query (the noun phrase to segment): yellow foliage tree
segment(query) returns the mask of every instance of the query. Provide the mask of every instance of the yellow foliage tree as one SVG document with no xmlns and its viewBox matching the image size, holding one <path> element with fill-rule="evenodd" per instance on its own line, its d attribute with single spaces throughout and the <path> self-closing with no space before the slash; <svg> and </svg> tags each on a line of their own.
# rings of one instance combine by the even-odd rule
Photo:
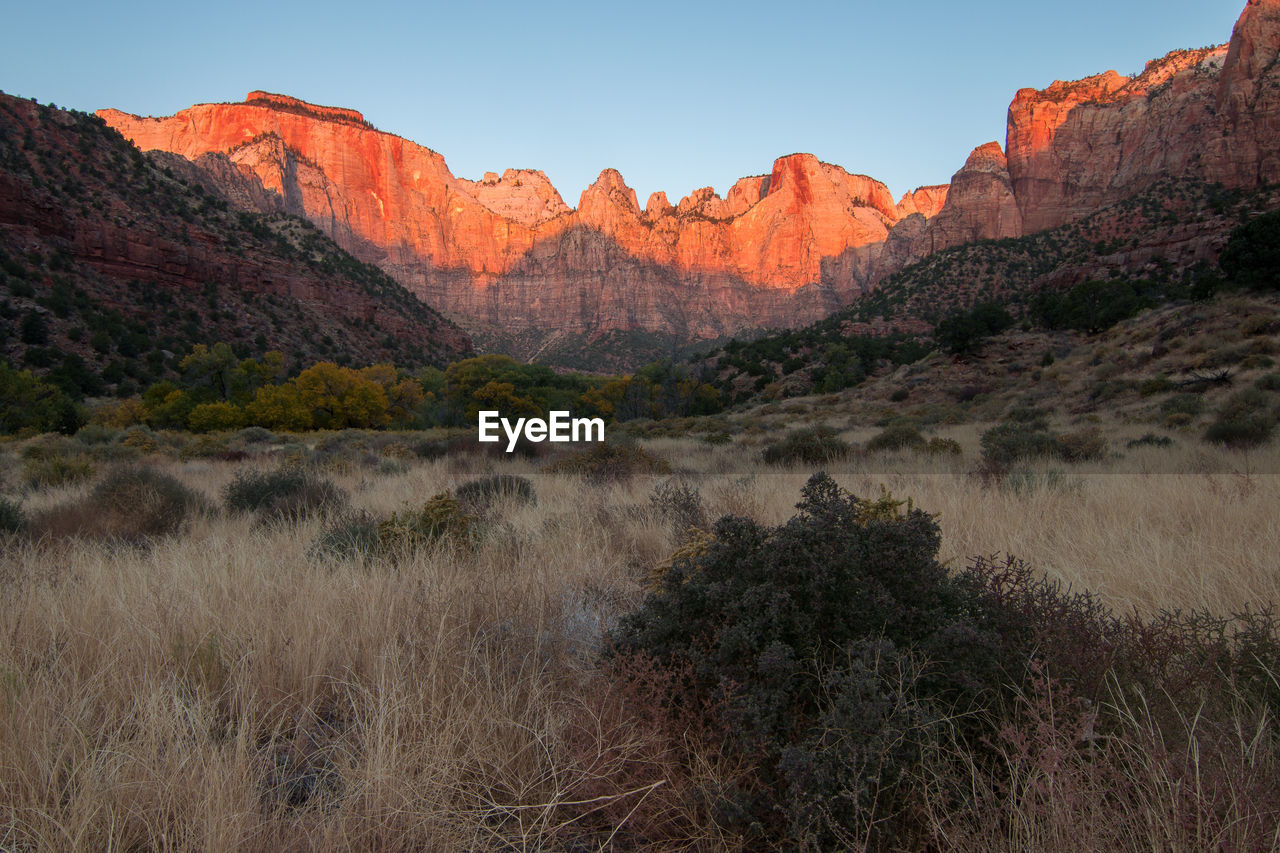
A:
<svg viewBox="0 0 1280 853">
<path fill-rule="evenodd" d="M 304 431 L 312 428 L 314 421 L 312 410 L 304 403 L 301 393 L 295 384 L 290 382 L 277 386 L 269 385 L 259 388 L 254 399 L 247 407 L 248 421 L 253 424 L 276 430 L 291 431 Z"/>
<path fill-rule="evenodd" d="M 194 407 L 188 417 L 188 426 L 191 431 L 203 432 L 238 429 L 246 424 L 246 411 L 230 402 L 221 401 L 209 403 L 203 403 Z"/>
<path fill-rule="evenodd" d="M 238 370 L 246 390 L 249 394 L 255 393 L 258 388 L 281 381 L 287 372 L 285 357 L 281 352 L 273 350 L 265 353 L 260 360 L 248 358 L 240 362 Z"/>
<path fill-rule="evenodd" d="M 377 383 L 385 388 L 397 382 L 399 378 L 399 371 L 391 364 L 384 363 L 369 366 L 361 369 L 358 374 L 363 378 Z"/>
<path fill-rule="evenodd" d="M 406 424 L 411 421 L 415 412 L 426 401 L 423 386 L 418 381 L 407 377 L 402 378 L 398 370 L 391 364 L 380 364 L 364 368 L 359 372 L 362 378 L 375 382 L 384 389 L 388 402 L 388 413 L 391 423 Z"/>
<path fill-rule="evenodd" d="M 300 393 L 302 401 L 312 411 L 315 427 L 323 429 L 341 429 L 351 427 L 377 427 L 386 425 L 390 418 L 387 394 L 379 384 L 361 376 L 358 371 L 329 362 L 321 362 L 302 372 L 293 381 Z"/>
<path fill-rule="evenodd" d="M 478 413 L 483 410 L 497 410 L 502 417 L 510 418 L 542 416 L 543 412 L 530 400 L 516 395 L 514 384 L 507 382 L 490 381 L 472 393 L 467 412 L 467 420 L 472 421 L 478 420 Z"/>
<path fill-rule="evenodd" d="M 141 397 L 134 396 L 123 400 L 107 402 L 95 409 L 90 419 L 91 423 L 113 428 L 123 429 L 139 424 L 145 423 L 148 411 Z"/>
<path fill-rule="evenodd" d="M 580 395 L 578 405 L 588 413 L 608 419 L 614 417 L 618 405 L 628 390 L 630 379 L 617 379 L 609 382 L 603 386 L 592 388 Z"/>
<path fill-rule="evenodd" d="M 180 429 L 186 426 L 187 419 L 196 402 L 184 391 L 170 383 L 162 382 L 152 386 L 144 396 L 144 405 L 147 411 L 146 423 L 154 428 L 163 428 Z"/>
</svg>

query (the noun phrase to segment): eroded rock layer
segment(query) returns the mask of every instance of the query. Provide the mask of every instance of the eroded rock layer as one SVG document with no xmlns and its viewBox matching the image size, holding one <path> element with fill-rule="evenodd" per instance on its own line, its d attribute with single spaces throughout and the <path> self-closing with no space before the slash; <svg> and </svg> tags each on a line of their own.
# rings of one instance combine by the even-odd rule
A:
<svg viewBox="0 0 1280 853">
<path fill-rule="evenodd" d="M 780 157 L 768 174 L 742 178 L 722 198 L 707 187 L 673 203 L 657 192 L 642 206 L 619 172 L 607 169 L 570 208 L 542 172 L 516 169 L 470 181 L 452 175 L 441 154 L 374 128 L 355 110 L 315 106 L 283 95 L 255 92 L 238 104 L 201 104 L 167 118 L 145 118 L 105 109 L 99 115 L 141 148 L 169 151 L 219 171 L 230 195 L 252 208 L 277 207 L 307 217 L 358 258 L 378 264 L 427 301 L 465 323 L 507 328 L 575 331 L 642 329 L 699 339 L 751 326 L 785 326 L 808 322 L 855 298 L 893 272 L 936 251 L 977 240 L 1016 237 L 1078 219 L 1173 176 L 1251 188 L 1280 179 L 1280 0 L 1250 0 L 1227 46 L 1169 53 L 1132 80 L 1112 72 L 1039 90 L 1021 89 L 1010 106 L 1005 147 L 993 142 L 976 149 L 948 186 L 923 187 L 895 202 L 886 185 L 801 153 Z M 227 164 L 268 192 L 258 193 L 228 172 Z"/>
</svg>

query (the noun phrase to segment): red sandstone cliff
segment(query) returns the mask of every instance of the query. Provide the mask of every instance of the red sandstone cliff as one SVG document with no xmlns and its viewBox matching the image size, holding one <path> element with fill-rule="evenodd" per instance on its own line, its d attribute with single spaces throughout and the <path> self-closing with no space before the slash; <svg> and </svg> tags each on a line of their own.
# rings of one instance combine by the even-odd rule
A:
<svg viewBox="0 0 1280 853">
<path fill-rule="evenodd" d="M 1061 224 L 1146 188 L 1164 177 L 1190 178 L 1248 189 L 1280 180 L 1280 45 L 1280 0 L 1249 0 L 1227 46 L 1171 53 L 1148 64 L 1144 72 L 1131 80 L 1111 72 L 1074 83 L 1057 83 L 1043 91 L 1021 90 L 1010 107 L 1008 126 L 1009 168 L 1027 232 Z"/>
<path fill-rule="evenodd" d="M 931 218 L 939 213 L 947 198 L 950 187 L 949 185 L 922 186 L 911 192 L 905 194 L 896 207 L 897 218 L 902 219 L 917 213 L 927 218 Z"/>
<path fill-rule="evenodd" d="M 699 337 L 753 325 L 790 325 L 808 321 L 855 297 L 897 269 L 933 252 L 975 240 L 1014 237 L 1073 221 L 1172 176 L 1251 188 L 1280 178 L 1280 0 L 1249 0 L 1228 46 L 1170 53 L 1130 80 L 1113 72 L 1040 90 L 1022 89 L 1010 105 L 1005 149 L 994 142 L 976 149 L 948 187 L 924 187 L 895 202 L 883 184 L 799 153 L 777 159 L 770 174 L 743 178 L 722 198 L 706 187 L 673 204 L 658 192 L 642 207 L 617 171 L 605 170 L 571 210 L 540 171 L 510 171 L 474 182 L 454 177 L 438 153 L 374 129 L 354 110 L 315 106 L 283 96 L 252 92 L 242 104 L 201 104 L 167 118 L 141 118 L 106 109 L 99 114 L 141 148 L 170 151 L 194 160 L 217 152 L 276 195 L 285 210 L 308 217 L 350 252 L 378 264 L 433 305 L 471 324 L 584 331 L 635 327 Z M 263 206 L 244 188 L 245 204 Z"/>
<path fill-rule="evenodd" d="M 1143 191 L 1166 178 L 1215 182 L 1236 188 L 1255 188 L 1280 180 L 1280 43 L 1280 0 L 1249 0 L 1227 45 L 1171 53 L 1149 63 L 1143 73 L 1131 79 L 1111 71 L 1074 82 L 1056 82 L 1044 90 L 1020 89 L 1009 108 L 1005 152 L 994 143 L 978 148 L 954 178 L 944 204 L 927 225 L 903 223 L 896 228 L 874 280 L 930 253 L 975 240 L 1021 236 L 1072 222 Z"/>
<path fill-rule="evenodd" d="M 352 360 L 370 362 L 395 358 L 442 363 L 473 352 L 471 341 L 458 328 L 400 290 L 382 272 L 360 268 L 327 240 L 305 241 L 315 231 L 285 217 L 250 217 L 248 224 L 227 209 L 227 201 L 244 207 L 281 205 L 281 199 L 238 170 L 224 155 L 206 155 L 193 163 L 171 154 L 141 155 L 96 119 L 0 94 L 0 256 L 58 258 L 47 271 L 34 264 L 26 274 L 29 292 L 16 295 L 21 309 L 46 318 L 51 346 L 100 365 L 109 357 L 69 331 L 85 319 L 74 312 L 115 311 L 146 327 L 152 343 L 175 335 L 188 344 L 201 340 L 224 340 L 258 351 L 275 347 L 296 358 L 325 356 L 313 344 L 327 336 Z M 23 364 L 28 351 L 15 336 L 0 335 L 0 355 L 15 364 Z M 77 293 L 77 302 L 50 313 L 43 304 L 59 287 Z M 300 260 L 292 235 L 317 263 Z"/>
<path fill-rule="evenodd" d="M 1215 111 L 1214 100 L 1226 47 L 1172 53 L 1149 64 L 1143 75 L 1130 79 L 1111 72 L 1072 83 L 1057 82 L 1044 91 L 1021 90 L 1010 107 L 1008 125 L 1009 170 L 1026 231 L 1031 232 L 1062 224 L 1140 191 L 1164 177 L 1174 176 L 1235 183 L 1236 156 L 1221 149 L 1222 138 L 1234 128 Z"/>
<path fill-rule="evenodd" d="M 925 187 L 896 204 L 884 184 L 801 154 L 780 158 L 769 175 L 743 178 L 722 199 L 707 187 L 673 205 L 659 192 L 643 208 L 617 171 L 605 170 L 571 210 L 541 172 L 512 170 L 474 182 L 454 177 L 438 153 L 370 127 L 356 111 L 315 106 L 283 96 L 254 92 L 241 104 L 201 104 L 167 118 L 142 118 L 107 109 L 98 114 L 143 150 L 160 149 L 194 160 L 220 154 L 279 198 L 283 210 L 308 217 L 350 252 L 378 264 L 440 309 L 473 322 L 573 329 L 642 328 L 679 334 L 716 335 L 750 325 L 782 325 L 818 318 L 865 287 L 891 227 L 906 214 L 936 214 L 946 189 Z M 240 190 L 245 205 L 261 209 L 268 203 Z M 824 293 L 798 293 L 803 287 L 827 283 Z M 859 257 L 834 265 L 829 261 L 853 250 Z M 544 279 L 536 284 L 526 279 L 534 271 Z"/>
<path fill-rule="evenodd" d="M 998 143 L 991 142 L 976 149 L 971 153 L 964 167 L 954 176 L 945 202 L 920 239 L 916 254 L 921 257 L 939 250 L 979 240 L 1021 236 L 1023 232 L 1022 218 L 1016 201 L 1005 155 Z"/>
</svg>

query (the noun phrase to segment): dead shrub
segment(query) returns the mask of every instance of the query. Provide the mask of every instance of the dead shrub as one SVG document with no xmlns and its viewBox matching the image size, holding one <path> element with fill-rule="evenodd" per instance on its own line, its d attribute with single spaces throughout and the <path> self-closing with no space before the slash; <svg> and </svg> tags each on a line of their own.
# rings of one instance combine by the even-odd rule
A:
<svg viewBox="0 0 1280 853">
<path fill-rule="evenodd" d="M 608 442 L 594 444 L 584 449 L 571 451 L 551 462 L 546 468 L 547 473 L 578 475 L 592 481 L 623 481 L 639 474 L 667 474 L 671 472 L 670 464 L 664 459 L 654 454 L 637 444 Z"/>
<path fill-rule="evenodd" d="M 743 765 L 726 756 L 719 747 L 724 738 L 718 710 L 710 703 L 690 704 L 674 710 L 668 700 L 688 674 L 660 667 L 644 655 L 619 655 L 587 679 L 569 711 L 562 744 L 570 760 L 564 776 L 569 782 L 556 813 L 564 842 L 594 849 L 734 849 L 741 843 L 722 824 L 716 810 L 724 805 L 717 793 L 728 793 L 747 781 Z"/>
<path fill-rule="evenodd" d="M 310 515 L 339 511 L 346 501 L 346 495 L 327 479 L 318 476 L 299 466 L 286 466 L 274 471 L 240 471 L 224 490 L 222 499 L 230 512 L 254 512 L 263 520 L 297 521 Z"/>
<path fill-rule="evenodd" d="M 110 472 L 84 497 L 56 506 L 36 515 L 30 522 L 29 531 L 33 538 L 81 538 L 139 544 L 178 533 L 196 513 L 210 511 L 208 501 L 173 477 L 145 467 L 139 468 L 118 468 Z"/>
</svg>

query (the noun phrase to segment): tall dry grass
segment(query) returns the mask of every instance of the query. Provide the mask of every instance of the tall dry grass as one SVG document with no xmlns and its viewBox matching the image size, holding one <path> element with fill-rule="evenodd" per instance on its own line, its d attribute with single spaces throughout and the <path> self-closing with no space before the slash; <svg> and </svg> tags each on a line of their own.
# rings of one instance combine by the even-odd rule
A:
<svg viewBox="0 0 1280 853">
<path fill-rule="evenodd" d="M 823 467 L 845 486 L 865 496 L 877 495 L 881 486 L 938 516 L 944 536 L 941 556 L 959 566 L 970 556 L 1009 552 L 1059 581 L 1094 592 L 1117 611 L 1149 614 L 1163 608 L 1193 608 L 1225 613 L 1280 598 L 1280 449 L 1273 447 L 1242 455 L 1188 443 L 1171 449 L 1145 448 L 1127 452 L 1121 461 L 1067 465 L 1059 462 L 1026 466 L 998 483 L 978 476 L 978 427 L 971 425 L 938 433 L 956 439 L 966 448 L 963 457 L 926 458 L 909 452 L 835 461 Z M 683 472 L 700 483 L 714 513 L 743 511 L 767 523 L 781 523 L 793 513 L 796 497 L 813 467 L 778 470 L 735 452 L 723 453 L 667 439 L 664 452 L 683 461 Z"/>
<path fill-rule="evenodd" d="M 648 507 L 655 477 L 603 483 L 543 474 L 535 461 L 467 458 L 410 463 L 406 473 L 387 475 L 357 466 L 334 477 L 355 508 L 382 517 L 490 470 L 531 478 L 537 504 L 502 506 L 475 550 L 439 545 L 389 558 L 318 562 L 309 550 L 326 520 L 260 524 L 245 515 L 197 516 L 183 533 L 142 547 L 73 539 L 9 540 L 0 554 L 0 850 L 561 850 L 577 830 L 581 849 L 735 849 L 739 840 L 722 832 L 695 790 L 731 779 L 735 769 L 713 750 L 676 763 L 668 753 L 682 735 L 601 683 L 594 659 L 603 629 L 641 600 L 646 574 L 678 546 L 680 535 Z M 1093 465 L 997 486 L 970 474 L 973 454 L 922 464 L 906 456 L 847 460 L 828 467 L 841 483 L 865 495 L 882 485 L 940 517 L 946 558 L 1007 551 L 1125 611 L 1194 606 L 1221 612 L 1278 599 L 1280 476 L 1224 473 L 1115 474 Z M 663 439 L 649 444 L 699 489 L 710 515 L 744 514 L 772 524 L 788 518 L 810 470 L 765 467 L 748 448 Z M 1032 783 L 1017 792 L 977 791 L 990 804 L 1011 795 L 1035 826 L 956 826 L 953 816 L 928 816 L 953 849 L 1068 849 L 1072 830 L 1104 820 L 1105 779 L 1078 779 L 1085 808 L 1064 818 L 1043 811 L 1054 798 Z M 1186 792 L 1169 790 L 1156 759 L 1133 755 L 1138 805 L 1160 820 Z M 214 501 L 243 462 L 164 462 L 164 469 Z M 1259 773 L 1274 766 L 1274 725 L 1241 733 L 1241 750 L 1255 750 Z M 86 493 L 83 485 L 34 494 L 26 502 L 33 513 Z M 965 777 L 933 778 L 939 790 Z M 1224 455 L 1217 470 L 1230 471 L 1236 460 Z"/>
</svg>

